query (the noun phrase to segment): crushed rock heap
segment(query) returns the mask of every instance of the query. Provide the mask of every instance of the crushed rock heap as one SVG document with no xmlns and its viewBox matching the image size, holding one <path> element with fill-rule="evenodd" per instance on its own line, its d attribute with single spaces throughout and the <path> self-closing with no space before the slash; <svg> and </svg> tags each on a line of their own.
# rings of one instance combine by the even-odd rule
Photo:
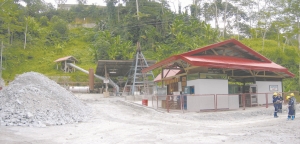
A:
<svg viewBox="0 0 300 144">
<path fill-rule="evenodd" d="M 61 125 L 65 124 L 81 122 L 87 120 L 90 109 L 85 105 L 70 92 L 45 76 L 41 74 L 34 72 L 27 72 L 19 76 L 6 87 L 0 91 L 0 124 L 7 126 L 26 126 L 43 127 L 51 125 Z"/>
</svg>

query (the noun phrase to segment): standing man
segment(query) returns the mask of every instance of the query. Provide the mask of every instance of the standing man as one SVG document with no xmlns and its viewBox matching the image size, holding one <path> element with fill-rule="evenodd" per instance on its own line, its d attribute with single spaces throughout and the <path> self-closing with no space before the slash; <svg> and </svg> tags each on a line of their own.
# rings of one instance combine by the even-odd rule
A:
<svg viewBox="0 0 300 144">
<path fill-rule="evenodd" d="M 287 98 L 286 98 L 288 101 L 288 110 L 289 108 L 288 116 L 287 120 L 291 120 L 289 119 L 294 120 L 294 111 L 295 113 L 294 106 L 294 102 L 291 96 L 287 96 Z"/>
<path fill-rule="evenodd" d="M 277 114 L 278 108 L 278 104 L 279 100 L 277 96 L 278 95 L 277 92 L 274 92 L 273 97 L 273 104 L 275 109 L 274 114 L 274 118 L 278 118 Z"/>
<path fill-rule="evenodd" d="M 278 95 L 278 101 L 279 99 L 278 108 L 278 112 L 281 113 L 282 113 L 282 108 L 283 98 L 281 94 L 279 92 Z"/>
<path fill-rule="evenodd" d="M 293 99 L 293 104 L 294 110 L 293 108 L 294 111 L 294 115 L 293 113 L 295 119 L 296 109 L 296 99 L 294 95 L 294 93 L 292 93 L 290 94 L 292 101 Z"/>
</svg>

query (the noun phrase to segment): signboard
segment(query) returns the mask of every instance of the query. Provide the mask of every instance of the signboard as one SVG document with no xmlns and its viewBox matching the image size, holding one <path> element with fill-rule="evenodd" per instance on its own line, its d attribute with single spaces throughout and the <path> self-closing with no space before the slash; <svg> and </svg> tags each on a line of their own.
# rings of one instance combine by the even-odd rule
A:
<svg viewBox="0 0 300 144">
<path fill-rule="evenodd" d="M 107 83 L 109 83 L 109 81 L 110 80 L 106 79 L 102 82 Z"/>
<path fill-rule="evenodd" d="M 167 88 L 157 88 L 157 93 L 155 93 L 159 96 L 166 96 L 167 94 Z"/>
<path fill-rule="evenodd" d="M 278 91 L 278 85 L 269 85 L 269 91 Z"/>
</svg>

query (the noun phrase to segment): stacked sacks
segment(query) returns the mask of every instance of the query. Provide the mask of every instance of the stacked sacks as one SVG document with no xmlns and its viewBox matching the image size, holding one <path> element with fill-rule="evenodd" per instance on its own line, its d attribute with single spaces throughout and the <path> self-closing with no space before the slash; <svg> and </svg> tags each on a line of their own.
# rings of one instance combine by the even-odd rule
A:
<svg viewBox="0 0 300 144">
<path fill-rule="evenodd" d="M 6 87 L 0 91 L 0 121 L 1 125 L 10 126 L 27 126 L 42 127 L 50 125 L 59 125 L 71 123 L 75 123 L 87 120 L 90 109 L 85 105 L 70 92 L 45 76 L 41 74 L 34 72 L 28 72 L 20 75 Z"/>
</svg>

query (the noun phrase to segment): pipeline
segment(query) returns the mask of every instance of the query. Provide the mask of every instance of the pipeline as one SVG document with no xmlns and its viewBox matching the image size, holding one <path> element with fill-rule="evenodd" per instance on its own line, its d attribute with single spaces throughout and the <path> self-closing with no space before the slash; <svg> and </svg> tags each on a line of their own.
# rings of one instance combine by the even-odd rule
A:
<svg viewBox="0 0 300 144">
<path fill-rule="evenodd" d="M 81 68 L 72 63 L 67 63 L 67 65 L 68 65 L 83 72 L 87 74 L 89 74 L 89 72 L 88 71 Z M 118 95 L 119 91 L 119 86 L 115 83 L 109 78 L 108 77 L 109 83 L 109 84 L 115 88 L 116 90 L 116 95 Z M 97 76 L 99 75 L 94 74 L 95 77 L 99 79 L 104 81 L 105 80 L 107 79 L 101 76 Z"/>
</svg>

